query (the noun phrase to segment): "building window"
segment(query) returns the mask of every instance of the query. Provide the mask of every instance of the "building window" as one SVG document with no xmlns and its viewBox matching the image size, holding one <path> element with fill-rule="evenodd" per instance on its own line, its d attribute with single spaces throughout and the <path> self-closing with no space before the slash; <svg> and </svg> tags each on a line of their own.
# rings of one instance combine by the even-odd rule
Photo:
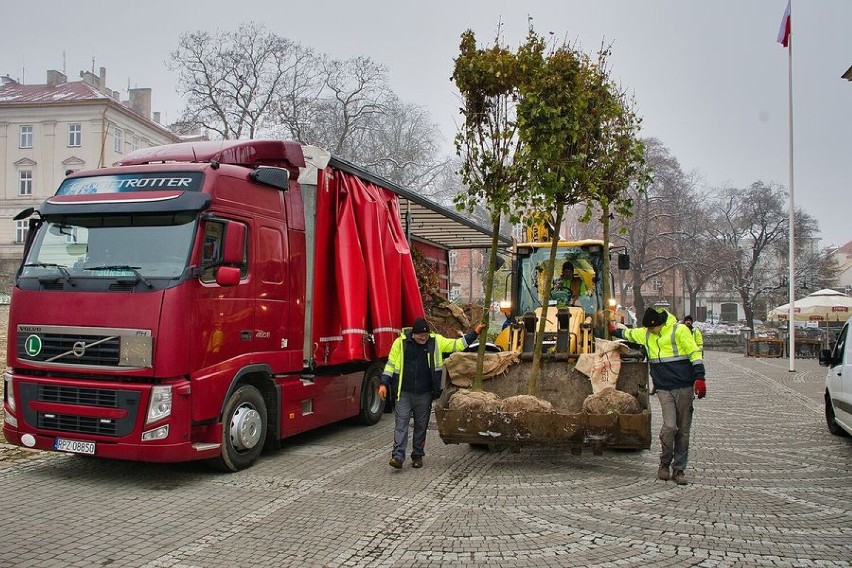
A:
<svg viewBox="0 0 852 568">
<path fill-rule="evenodd" d="M 114 151 L 119 154 L 123 153 L 123 131 L 115 127 L 114 132 Z"/>
<path fill-rule="evenodd" d="M 77 147 L 81 146 L 82 138 L 82 125 L 78 123 L 69 124 L 68 131 L 68 147 Z"/>
<path fill-rule="evenodd" d="M 135 151 L 139 149 L 139 145 L 140 141 L 139 137 L 133 135 L 132 140 L 131 147 L 132 151 Z"/>
<path fill-rule="evenodd" d="M 654 278 L 652 281 L 652 287 L 655 292 L 659 292 L 662 290 L 663 286 L 663 282 L 661 278 Z"/>
<path fill-rule="evenodd" d="M 21 125 L 20 128 L 20 135 L 19 148 L 33 148 L 33 126 L 29 125 Z"/>
<path fill-rule="evenodd" d="M 27 237 L 29 226 L 29 220 L 18 220 L 16 222 L 15 243 L 20 244 L 24 243 Z"/>
<path fill-rule="evenodd" d="M 19 173 L 19 196 L 32 196 L 33 174 L 32 170 L 20 170 Z"/>
</svg>

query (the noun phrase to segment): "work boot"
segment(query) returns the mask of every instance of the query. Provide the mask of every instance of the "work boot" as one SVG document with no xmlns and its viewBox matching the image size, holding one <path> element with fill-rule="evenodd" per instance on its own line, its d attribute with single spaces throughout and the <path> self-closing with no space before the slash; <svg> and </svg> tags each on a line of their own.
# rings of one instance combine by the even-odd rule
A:
<svg viewBox="0 0 852 568">
<path fill-rule="evenodd" d="M 422 457 L 413 457 L 412 460 L 412 467 L 415 468 L 420 468 L 423 466 L 423 462 Z"/>
<path fill-rule="evenodd" d="M 394 468 L 398 469 L 402 468 L 403 462 L 399 459 L 395 457 L 392 457 L 389 461 L 389 465 Z"/>
<path fill-rule="evenodd" d="M 658 469 L 657 475 L 658 479 L 665 481 L 669 480 L 670 476 L 669 465 L 661 463 Z"/>
<path fill-rule="evenodd" d="M 676 484 L 680 485 L 684 485 L 688 484 L 687 480 L 685 479 L 684 470 L 674 470 L 673 472 L 672 479 Z"/>
</svg>

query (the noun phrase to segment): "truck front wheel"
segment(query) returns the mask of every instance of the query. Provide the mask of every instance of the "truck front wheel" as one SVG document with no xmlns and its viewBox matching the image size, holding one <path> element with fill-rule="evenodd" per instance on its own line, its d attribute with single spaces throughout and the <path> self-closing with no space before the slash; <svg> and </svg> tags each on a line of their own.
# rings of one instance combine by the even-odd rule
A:
<svg viewBox="0 0 852 568">
<path fill-rule="evenodd" d="M 210 465 L 222 471 L 235 472 L 250 466 L 256 461 L 262 451 L 267 433 L 267 406 L 261 394 L 253 385 L 242 385 L 235 390 L 226 403 L 223 415 L 223 423 L 222 450 L 220 456 L 209 461 Z"/>
</svg>

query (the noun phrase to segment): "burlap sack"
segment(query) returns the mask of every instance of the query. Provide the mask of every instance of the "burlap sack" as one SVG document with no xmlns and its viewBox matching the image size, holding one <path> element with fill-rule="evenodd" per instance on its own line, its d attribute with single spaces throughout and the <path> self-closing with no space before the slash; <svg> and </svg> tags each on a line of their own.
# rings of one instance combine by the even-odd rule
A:
<svg viewBox="0 0 852 568">
<path fill-rule="evenodd" d="M 500 406 L 500 411 L 508 413 L 515 413 L 523 411 L 532 412 L 552 412 L 553 408 L 551 402 L 529 395 L 517 395 L 503 399 Z"/>
<path fill-rule="evenodd" d="M 583 411 L 588 414 L 637 414 L 642 411 L 636 398 L 628 393 L 609 387 L 602 389 L 600 392 L 587 396 L 583 403 Z"/>
<path fill-rule="evenodd" d="M 476 370 L 477 353 L 471 352 L 457 352 L 450 355 L 444 362 L 444 366 L 452 384 L 461 388 L 468 388 L 472 385 Z M 486 353 L 483 364 L 483 380 L 504 372 L 511 365 L 519 362 L 519 353 L 511 351 L 506 351 L 495 353 Z"/>
<path fill-rule="evenodd" d="M 593 393 L 597 393 L 606 388 L 612 388 L 616 386 L 621 364 L 620 354 L 628 352 L 628 347 L 621 341 L 612 341 L 599 338 L 595 338 L 595 354 L 581 354 L 576 365 L 577 370 L 589 377 L 592 385 Z"/>
<path fill-rule="evenodd" d="M 465 410 L 473 412 L 498 412 L 500 405 L 500 399 L 496 394 L 485 391 L 479 391 L 459 390 L 450 397 L 448 404 L 450 410 Z"/>
</svg>

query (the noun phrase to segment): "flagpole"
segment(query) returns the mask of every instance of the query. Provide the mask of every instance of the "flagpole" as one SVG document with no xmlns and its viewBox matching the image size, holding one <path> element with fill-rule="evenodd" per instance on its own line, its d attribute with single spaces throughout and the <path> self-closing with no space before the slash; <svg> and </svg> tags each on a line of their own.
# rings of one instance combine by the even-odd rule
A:
<svg viewBox="0 0 852 568">
<path fill-rule="evenodd" d="M 789 311 L 788 315 L 789 327 L 789 372 L 795 372 L 795 310 L 794 306 L 795 298 L 795 219 L 794 196 L 793 121 L 793 103 L 792 54 L 793 50 L 792 31 L 790 30 L 788 37 L 788 88 L 789 142 L 789 247 L 788 251 L 789 263 L 789 273 L 788 277 L 789 287 L 788 291 L 789 297 Z"/>
</svg>

